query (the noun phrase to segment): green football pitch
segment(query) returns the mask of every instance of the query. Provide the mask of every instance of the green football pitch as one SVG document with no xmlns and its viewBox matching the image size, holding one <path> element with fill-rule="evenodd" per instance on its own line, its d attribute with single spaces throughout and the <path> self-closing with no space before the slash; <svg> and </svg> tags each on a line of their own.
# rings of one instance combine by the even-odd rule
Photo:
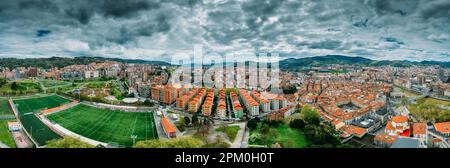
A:
<svg viewBox="0 0 450 168">
<path fill-rule="evenodd" d="M 112 110 L 92 107 L 87 105 L 79 104 L 79 105 L 63 111 L 49 115 L 47 118 L 76 133 L 89 138 L 103 142 L 108 143 L 118 144 L 122 146 L 129 147 L 133 145 L 132 135 L 137 136 L 136 141 L 156 139 L 157 137 L 156 127 L 155 127 L 152 113 L 148 112 L 127 112 L 116 110 Z"/>
<path fill-rule="evenodd" d="M 23 126 L 36 142 L 39 146 L 41 146 L 45 145 L 48 141 L 61 138 L 62 137 L 55 133 L 42 122 L 33 114 L 28 114 L 26 115 L 21 115 L 20 118 L 21 122 Z"/>
<path fill-rule="evenodd" d="M 70 100 L 61 97 L 56 95 L 53 95 L 49 96 L 26 99 L 14 100 L 14 103 L 18 110 L 21 114 L 33 112 L 35 113 L 39 111 L 39 110 L 51 108 L 59 106 L 70 102 Z"/>
</svg>

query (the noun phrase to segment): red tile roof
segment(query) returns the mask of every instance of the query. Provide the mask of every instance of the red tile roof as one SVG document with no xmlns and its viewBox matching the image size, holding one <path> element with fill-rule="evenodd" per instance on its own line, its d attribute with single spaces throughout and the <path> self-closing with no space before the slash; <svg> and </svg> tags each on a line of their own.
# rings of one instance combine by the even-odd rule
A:
<svg viewBox="0 0 450 168">
<path fill-rule="evenodd" d="M 174 125 L 168 121 L 166 117 L 164 115 L 161 119 L 161 122 L 163 126 L 163 128 L 166 132 L 170 133 L 172 132 L 176 132 L 176 129 Z"/>
<path fill-rule="evenodd" d="M 408 122 L 408 118 L 404 116 L 394 116 L 393 118 L 392 116 L 392 121 L 396 123 L 403 123 Z"/>
<path fill-rule="evenodd" d="M 419 135 L 426 134 L 426 131 L 427 127 L 426 123 L 414 123 L 413 126 L 413 135 Z"/>
<path fill-rule="evenodd" d="M 435 123 L 434 126 L 436 130 L 437 131 L 441 133 L 447 134 L 445 133 L 450 133 L 450 122 L 442 122 L 440 123 Z"/>
</svg>

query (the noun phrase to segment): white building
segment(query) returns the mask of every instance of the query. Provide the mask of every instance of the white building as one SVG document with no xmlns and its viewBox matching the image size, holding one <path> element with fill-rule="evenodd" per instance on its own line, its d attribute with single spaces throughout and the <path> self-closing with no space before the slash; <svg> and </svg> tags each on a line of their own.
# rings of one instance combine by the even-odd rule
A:
<svg viewBox="0 0 450 168">
<path fill-rule="evenodd" d="M 96 78 L 100 77 L 99 76 L 99 72 L 95 70 L 93 71 L 85 71 L 84 74 L 85 79 Z"/>
<path fill-rule="evenodd" d="M 448 89 L 444 91 L 444 96 L 450 97 L 450 88 L 448 88 Z"/>
</svg>

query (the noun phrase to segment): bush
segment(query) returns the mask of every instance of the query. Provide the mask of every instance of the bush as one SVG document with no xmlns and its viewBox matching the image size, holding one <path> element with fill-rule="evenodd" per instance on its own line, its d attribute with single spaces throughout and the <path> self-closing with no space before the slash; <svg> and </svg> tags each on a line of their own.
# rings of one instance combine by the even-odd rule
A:
<svg viewBox="0 0 450 168">
<path fill-rule="evenodd" d="M 183 124 L 176 124 L 177 129 L 181 132 L 184 132 L 186 129 L 185 125 Z"/>
<path fill-rule="evenodd" d="M 251 130 L 255 130 L 257 126 L 258 122 L 256 119 L 252 119 L 247 122 L 247 127 Z"/>
<path fill-rule="evenodd" d="M 217 127 L 216 131 L 224 132 L 228 137 L 230 140 L 230 142 L 234 142 L 235 139 L 239 130 L 240 130 L 240 127 L 238 126 L 223 126 L 218 128 Z"/>
<path fill-rule="evenodd" d="M 320 115 L 315 110 L 310 108 L 311 107 L 306 106 L 301 109 L 301 113 L 302 119 L 303 119 L 305 123 L 318 126 L 320 123 Z"/>
<path fill-rule="evenodd" d="M 203 146 L 204 144 L 201 140 L 191 137 L 178 137 L 180 138 L 168 139 L 170 140 L 162 139 L 150 140 L 144 141 L 140 141 L 135 144 L 134 148 L 199 148 Z"/>
<path fill-rule="evenodd" d="M 67 136 L 62 139 L 57 139 L 49 141 L 48 140 L 47 147 L 48 148 L 94 148 L 95 146 L 85 143 L 77 139 L 71 137 L 67 137 Z"/>
<path fill-rule="evenodd" d="M 185 116 L 184 119 L 184 123 L 186 126 L 190 124 L 191 123 L 191 119 L 187 116 Z"/>
<path fill-rule="evenodd" d="M 268 121 L 268 125 L 271 127 L 278 128 L 282 123 L 282 121 Z"/>
</svg>

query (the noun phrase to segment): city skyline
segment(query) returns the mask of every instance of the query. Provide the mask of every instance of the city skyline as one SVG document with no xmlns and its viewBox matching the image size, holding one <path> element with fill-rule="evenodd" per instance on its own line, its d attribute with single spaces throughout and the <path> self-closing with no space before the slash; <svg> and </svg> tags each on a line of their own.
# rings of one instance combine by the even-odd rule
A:
<svg viewBox="0 0 450 168">
<path fill-rule="evenodd" d="M 106 0 L 93 2 L 83 1 L 68 3 L 64 0 L 56 1 L 30 1 L 26 0 L 12 1 L 7 0 L 0 3 L 0 26 L 2 30 L 0 34 L 0 58 L 10 57 L 21 58 L 95 56 L 134 59 L 170 61 L 168 57 L 183 57 L 177 53 L 190 53 L 196 44 L 205 46 L 205 53 L 215 52 L 223 55 L 230 52 L 241 52 L 253 54 L 261 52 L 280 53 L 280 59 L 328 55 L 358 56 L 375 60 L 399 60 L 420 61 L 425 60 L 448 61 L 450 57 L 449 49 L 450 43 L 449 39 L 450 29 L 449 14 L 450 2 L 441 0 L 429 1 L 392 1 L 374 0 L 338 2 L 326 1 L 207 1 L 196 0 L 186 1 L 165 1 L 139 0 L 120 2 Z"/>
</svg>

